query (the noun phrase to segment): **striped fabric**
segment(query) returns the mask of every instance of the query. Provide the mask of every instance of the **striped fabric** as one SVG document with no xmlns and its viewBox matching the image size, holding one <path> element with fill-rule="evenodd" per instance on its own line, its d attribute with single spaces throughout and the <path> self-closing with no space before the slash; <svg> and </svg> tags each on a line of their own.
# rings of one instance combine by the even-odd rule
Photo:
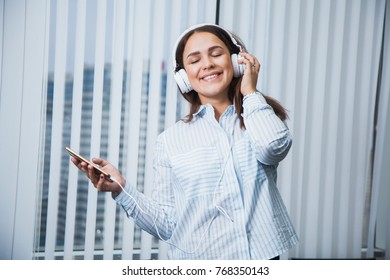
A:
<svg viewBox="0 0 390 280">
<path fill-rule="evenodd" d="M 116 197 L 116 201 L 126 212 L 129 218 L 133 219 L 138 226 L 169 244 L 168 257 L 172 259 L 268 259 L 281 254 L 296 244 L 298 239 L 276 185 L 278 163 L 285 157 L 290 148 L 292 141 L 288 128 L 277 116 L 261 94 L 247 96 L 244 101 L 244 120 L 246 129 L 241 129 L 233 104 L 229 106 L 217 123 L 212 105 L 202 105 L 190 123 L 180 121 L 158 136 L 156 145 L 154 165 L 155 173 L 154 190 L 152 198 L 148 198 L 127 183 L 125 189 L 127 193 L 123 192 Z"/>
</svg>

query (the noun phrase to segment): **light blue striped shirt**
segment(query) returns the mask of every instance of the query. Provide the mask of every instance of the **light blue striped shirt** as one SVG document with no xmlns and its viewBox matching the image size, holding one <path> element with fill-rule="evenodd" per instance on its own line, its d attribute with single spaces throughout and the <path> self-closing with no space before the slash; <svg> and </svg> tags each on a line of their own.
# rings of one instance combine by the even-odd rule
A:
<svg viewBox="0 0 390 280">
<path fill-rule="evenodd" d="M 148 198 L 127 183 L 125 189 L 131 197 L 122 192 L 116 197 L 116 201 L 136 224 L 149 233 L 169 243 L 168 255 L 169 259 L 270 259 L 285 252 L 297 243 L 298 239 L 276 185 L 278 164 L 287 154 L 293 141 L 288 128 L 277 116 L 261 94 L 251 94 L 245 98 L 243 103 L 244 111 L 243 116 L 246 129 L 241 129 L 238 118 L 233 105 L 229 106 L 217 122 L 212 105 L 202 105 L 190 123 L 180 121 L 159 135 L 156 145 L 154 163 L 155 175 L 153 196 Z"/>
</svg>

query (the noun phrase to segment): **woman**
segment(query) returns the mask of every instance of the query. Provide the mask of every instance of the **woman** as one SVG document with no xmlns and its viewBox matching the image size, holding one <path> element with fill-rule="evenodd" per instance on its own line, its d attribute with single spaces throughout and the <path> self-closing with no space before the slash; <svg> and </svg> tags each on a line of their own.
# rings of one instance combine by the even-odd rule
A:
<svg viewBox="0 0 390 280">
<path fill-rule="evenodd" d="M 174 72 L 176 81 L 184 96 L 191 104 L 190 112 L 186 119 L 179 121 L 158 136 L 156 144 L 154 164 L 155 173 L 154 190 L 151 198 L 145 196 L 127 183 L 118 170 L 105 160 L 98 158 L 92 160 L 111 175 L 113 182 L 103 176 L 98 177 L 92 168 L 72 157 L 73 163 L 85 172 L 99 191 L 109 191 L 131 219 L 144 230 L 170 244 L 167 256 L 171 259 L 271 259 L 277 257 L 297 243 L 298 239 L 276 186 L 277 168 L 279 162 L 288 154 L 292 141 L 290 133 L 284 122 L 286 114 L 281 104 L 255 91 L 260 65 L 254 56 L 244 51 L 242 44 L 238 44 L 234 36 L 221 27 L 209 24 L 195 26 L 187 30 L 180 36 L 174 49 Z"/>
</svg>

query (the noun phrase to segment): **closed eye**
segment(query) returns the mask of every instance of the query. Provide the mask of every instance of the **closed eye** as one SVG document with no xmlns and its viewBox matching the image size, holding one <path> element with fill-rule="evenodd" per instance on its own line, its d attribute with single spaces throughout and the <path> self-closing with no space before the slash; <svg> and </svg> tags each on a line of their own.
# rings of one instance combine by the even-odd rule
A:
<svg viewBox="0 0 390 280">
<path fill-rule="evenodd" d="M 193 64 L 197 63 L 200 59 L 193 59 L 189 61 L 189 64 Z"/>
<path fill-rule="evenodd" d="M 225 53 L 225 49 L 222 47 L 218 45 L 214 46 L 213 46 L 208 49 L 208 53 L 213 57 L 217 57 L 222 55 Z M 189 53 L 186 57 L 188 64 L 194 64 L 200 61 L 200 51 L 194 51 L 196 52 Z"/>
<path fill-rule="evenodd" d="M 195 56 L 191 57 L 188 61 L 189 64 L 195 64 L 201 60 L 199 57 Z M 217 52 L 213 52 L 209 55 L 212 57 L 218 57 L 223 55 L 224 53 L 219 51 Z"/>
</svg>

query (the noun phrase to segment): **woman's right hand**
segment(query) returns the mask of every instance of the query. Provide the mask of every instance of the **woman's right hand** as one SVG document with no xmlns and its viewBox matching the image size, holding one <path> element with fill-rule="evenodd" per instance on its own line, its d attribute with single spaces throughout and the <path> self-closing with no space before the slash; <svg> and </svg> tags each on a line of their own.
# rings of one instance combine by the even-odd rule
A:
<svg viewBox="0 0 390 280">
<path fill-rule="evenodd" d="M 122 192 L 122 188 L 117 184 L 119 183 L 124 189 L 126 181 L 122 176 L 118 169 L 113 166 L 112 164 L 105 160 L 100 158 L 93 158 L 92 162 L 100 166 L 102 170 L 110 174 L 112 178 L 118 182 L 113 181 L 102 174 L 98 173 L 93 166 L 81 161 L 74 157 L 72 157 L 71 160 L 75 166 L 85 173 L 97 190 L 101 192 L 111 192 L 114 199 L 118 194 Z"/>
</svg>

